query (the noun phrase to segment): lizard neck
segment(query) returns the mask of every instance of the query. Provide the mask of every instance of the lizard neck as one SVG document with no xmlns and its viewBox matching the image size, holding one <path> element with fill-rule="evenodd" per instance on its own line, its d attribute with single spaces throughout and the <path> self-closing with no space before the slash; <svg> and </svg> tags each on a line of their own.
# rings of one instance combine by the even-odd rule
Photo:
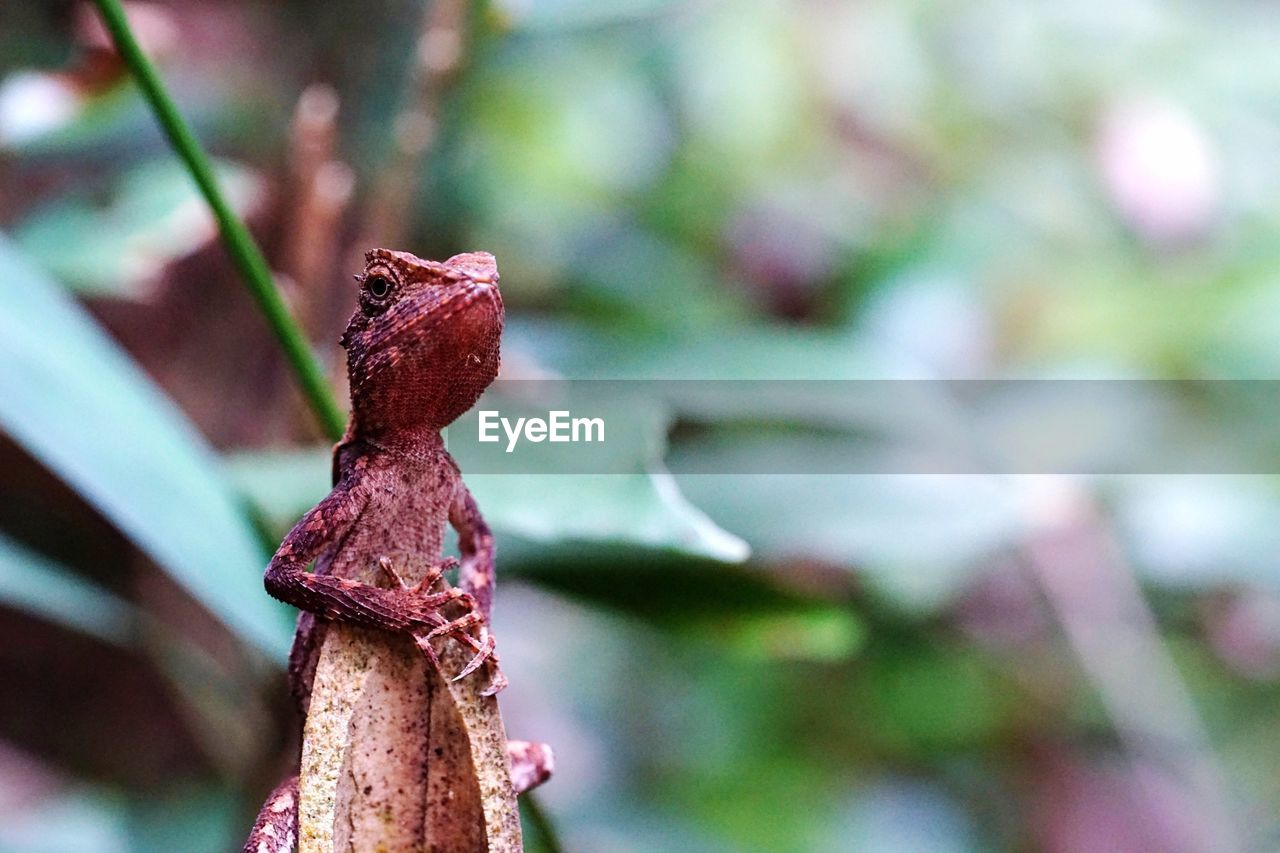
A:
<svg viewBox="0 0 1280 853">
<path fill-rule="evenodd" d="M 369 447 L 392 455 L 413 458 L 420 458 L 436 457 L 445 452 L 444 442 L 440 430 L 425 425 L 420 427 L 390 430 L 372 431 L 356 430 L 359 440 Z"/>
</svg>

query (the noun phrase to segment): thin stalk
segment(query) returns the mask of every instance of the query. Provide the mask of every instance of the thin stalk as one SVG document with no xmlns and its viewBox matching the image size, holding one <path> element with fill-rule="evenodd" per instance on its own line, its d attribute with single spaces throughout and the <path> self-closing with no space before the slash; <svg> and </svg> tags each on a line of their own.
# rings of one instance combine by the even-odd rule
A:
<svg viewBox="0 0 1280 853">
<path fill-rule="evenodd" d="M 268 264 L 245 226 L 233 212 L 220 191 L 210 164 L 189 126 L 181 116 L 150 61 L 142 51 L 132 33 L 119 0 L 94 0 L 118 52 L 143 93 L 174 150 L 184 163 L 212 211 L 225 247 L 285 353 L 308 405 L 330 440 L 339 440 L 345 428 L 345 416 L 336 401 L 314 354 L 275 286 Z"/>
<path fill-rule="evenodd" d="M 546 853 L 563 853 L 563 848 L 553 823 L 546 814 L 533 792 L 526 792 L 519 797 L 518 801 L 522 814 L 536 831 L 541 849 Z"/>
</svg>

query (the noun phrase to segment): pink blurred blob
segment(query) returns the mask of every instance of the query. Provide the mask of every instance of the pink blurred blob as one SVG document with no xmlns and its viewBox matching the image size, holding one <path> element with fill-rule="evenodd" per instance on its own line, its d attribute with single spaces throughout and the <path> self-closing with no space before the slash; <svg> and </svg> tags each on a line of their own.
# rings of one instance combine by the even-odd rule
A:
<svg viewBox="0 0 1280 853">
<path fill-rule="evenodd" d="M 1096 139 L 1096 157 L 1105 191 L 1121 218 L 1145 243 L 1170 248 L 1203 237 L 1211 228 L 1219 211 L 1222 188 L 1216 152 L 1200 125 L 1184 108 L 1170 102 L 1151 97 L 1119 101 L 1104 113 Z"/>
</svg>

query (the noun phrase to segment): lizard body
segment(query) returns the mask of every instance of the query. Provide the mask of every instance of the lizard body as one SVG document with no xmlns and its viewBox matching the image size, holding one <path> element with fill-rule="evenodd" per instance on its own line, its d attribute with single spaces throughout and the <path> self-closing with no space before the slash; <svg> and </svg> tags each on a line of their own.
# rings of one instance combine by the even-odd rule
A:
<svg viewBox="0 0 1280 853">
<path fill-rule="evenodd" d="M 367 253 L 358 307 L 341 339 L 347 354 L 353 413 L 344 439 L 334 449 L 334 490 L 294 526 L 271 560 L 264 579 L 268 593 L 303 610 L 289 664 L 291 688 L 306 717 L 300 779 L 285 780 L 269 797 L 245 845 L 247 853 L 303 849 L 520 849 L 506 739 L 493 695 L 505 685 L 487 623 L 493 598 L 494 538 L 444 446 L 440 431 L 471 406 L 497 374 L 503 309 L 494 259 L 485 253 L 463 254 L 439 264 L 382 248 Z M 510 743 L 522 789 L 545 780 L 550 771 L 550 752 L 539 744 Z M 459 587 L 443 586 L 441 554 L 446 521 L 459 532 Z M 488 682 L 466 676 L 484 666 Z M 416 745 L 411 749 L 384 749 L 387 742 Z"/>
</svg>

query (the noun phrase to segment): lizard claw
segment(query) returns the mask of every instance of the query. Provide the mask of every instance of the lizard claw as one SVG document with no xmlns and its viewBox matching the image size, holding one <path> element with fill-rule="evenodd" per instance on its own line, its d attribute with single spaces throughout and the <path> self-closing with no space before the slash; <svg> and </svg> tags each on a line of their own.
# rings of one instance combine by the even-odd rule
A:
<svg viewBox="0 0 1280 853">
<path fill-rule="evenodd" d="M 486 696 L 496 695 L 508 685 L 508 681 L 498 666 L 495 638 L 483 627 L 485 619 L 477 613 L 473 611 L 451 622 L 442 624 L 433 629 L 423 638 L 423 642 L 441 636 L 449 636 L 473 649 L 476 653 L 464 668 L 451 680 L 456 682 L 475 672 L 481 665 L 487 662 L 492 665 L 492 676 L 489 684 L 480 694 Z M 477 639 L 466 630 L 474 626 L 481 626 L 481 639 Z"/>
<path fill-rule="evenodd" d="M 456 682 L 471 674 L 487 660 L 494 656 L 496 646 L 493 636 L 486 633 L 484 640 L 470 662 L 451 680 Z"/>
<path fill-rule="evenodd" d="M 483 663 L 490 662 L 493 666 L 493 674 L 489 684 L 480 695 L 492 696 L 504 689 L 509 683 L 498 667 L 495 640 L 487 631 L 482 629 L 482 640 L 475 638 L 467 629 L 484 625 L 485 619 L 475 610 L 476 602 L 472 595 L 456 588 L 447 589 L 439 593 L 430 593 L 444 572 L 459 565 L 453 557 L 446 558 L 431 568 L 419 583 L 411 585 L 400 575 L 391 559 L 385 556 L 378 559 L 379 566 L 400 590 L 427 596 L 430 607 L 420 614 L 420 619 L 431 626 L 427 632 L 413 631 L 410 637 L 438 672 L 441 668 L 439 657 L 431 643 L 435 638 L 448 636 L 472 648 L 476 654 L 452 680 L 456 682 L 475 672 Z M 469 611 L 455 620 L 447 621 L 439 612 L 439 607 L 451 601 L 457 601 Z"/>
<path fill-rule="evenodd" d="M 472 673 L 484 663 L 490 664 L 491 669 L 490 683 L 480 692 L 480 696 L 493 696 L 505 689 L 509 683 L 507 678 L 500 668 L 496 648 L 496 641 L 492 635 L 485 631 L 483 642 L 476 642 L 470 635 L 466 635 L 468 643 L 477 653 L 462 671 L 452 680 L 457 681 Z"/>
<path fill-rule="evenodd" d="M 481 634 L 482 639 L 478 640 L 466 631 L 470 627 L 484 625 L 484 618 L 474 611 L 472 611 L 451 622 L 437 626 L 426 635 L 427 640 L 442 636 L 450 636 L 471 647 L 476 653 L 471 660 L 452 680 L 456 682 L 473 673 L 487 660 L 492 660 L 496 663 L 496 644 L 492 635 L 482 627 Z M 506 686 L 504 677 L 502 686 Z"/>
<path fill-rule="evenodd" d="M 383 556 L 378 559 L 378 565 L 396 586 L 402 589 L 408 589 L 411 587 L 400 574 L 389 557 Z"/>
<path fill-rule="evenodd" d="M 450 635 L 457 636 L 463 633 L 468 628 L 483 624 L 483 618 L 472 610 L 463 616 L 450 622 L 444 622 L 435 627 L 426 635 L 426 639 L 433 639 L 440 636 Z M 463 596 L 468 595 L 463 592 Z"/>
<path fill-rule="evenodd" d="M 488 697 L 493 696 L 505 689 L 509 684 L 508 680 L 503 672 L 495 664 L 494 671 L 489 686 L 482 690 L 480 695 Z"/>
<path fill-rule="evenodd" d="M 438 656 L 434 649 L 428 641 L 425 635 L 415 635 L 412 636 L 415 643 L 428 659 L 436 670 L 439 671 L 441 666 Z"/>
<path fill-rule="evenodd" d="M 459 565 L 457 558 L 449 557 L 429 567 L 419 582 L 411 585 L 399 572 L 390 558 L 383 556 L 378 559 L 378 565 L 396 586 L 397 594 L 405 600 L 402 606 L 409 614 L 416 635 L 418 629 L 430 626 L 434 629 L 449 623 L 439 612 L 442 607 L 457 600 L 470 611 L 475 606 L 474 597 L 458 588 L 446 588 L 440 592 L 431 592 L 437 587 L 444 572 Z M 431 633 L 428 638 L 433 638 L 439 634 Z"/>
<path fill-rule="evenodd" d="M 403 589 L 414 589 L 426 592 L 433 586 L 444 572 L 459 567 L 459 561 L 453 557 L 446 557 L 439 563 L 430 567 L 424 576 L 417 584 L 411 585 L 400 575 L 393 562 L 389 557 L 383 556 L 378 559 L 379 566 L 396 585 Z"/>
</svg>

